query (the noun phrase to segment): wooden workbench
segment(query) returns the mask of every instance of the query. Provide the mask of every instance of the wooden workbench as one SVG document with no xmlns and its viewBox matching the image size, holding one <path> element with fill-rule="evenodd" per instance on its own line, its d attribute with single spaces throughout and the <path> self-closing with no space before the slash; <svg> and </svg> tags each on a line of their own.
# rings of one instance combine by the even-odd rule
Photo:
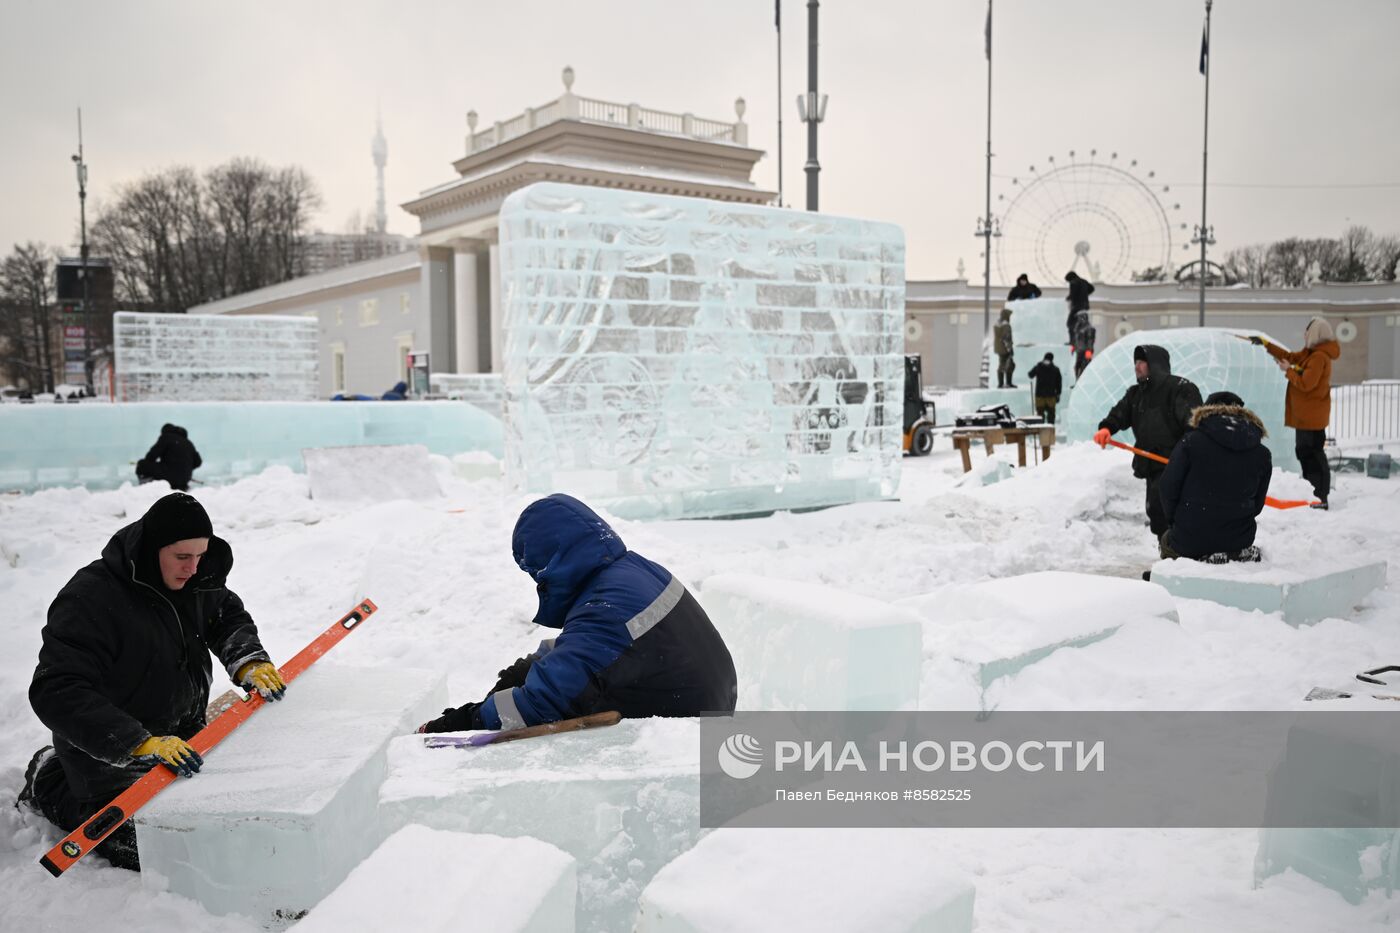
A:
<svg viewBox="0 0 1400 933">
<path fill-rule="evenodd" d="M 1055 425 L 1035 425 L 1016 428 L 990 427 L 970 427 L 956 428 L 951 435 L 953 447 L 960 452 L 965 473 L 972 470 L 970 451 L 972 440 L 979 440 L 983 443 L 989 456 L 994 453 L 995 444 L 1015 443 L 1018 453 L 1018 466 L 1023 467 L 1027 466 L 1026 442 L 1029 437 L 1037 440 L 1037 459 L 1049 459 L 1055 438 Z"/>
</svg>

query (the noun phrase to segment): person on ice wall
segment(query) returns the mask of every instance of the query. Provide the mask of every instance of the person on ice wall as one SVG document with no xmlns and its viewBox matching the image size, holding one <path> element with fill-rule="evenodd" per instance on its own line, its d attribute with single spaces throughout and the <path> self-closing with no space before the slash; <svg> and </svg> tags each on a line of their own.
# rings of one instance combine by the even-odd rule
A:
<svg viewBox="0 0 1400 933">
<path fill-rule="evenodd" d="M 196 447 L 189 441 L 187 430 L 180 426 L 168 423 L 163 425 L 157 441 L 136 465 L 136 474 L 140 482 L 164 480 L 175 490 L 187 491 L 194 470 L 201 466 L 202 461 Z"/>
<path fill-rule="evenodd" d="M 994 327 L 994 348 L 998 358 L 998 366 L 997 371 L 999 388 L 1017 388 L 1012 382 L 1015 367 L 1013 330 L 1011 321 L 1012 313 L 1011 308 L 1005 308 L 1000 312 L 999 321 Z"/>
<path fill-rule="evenodd" d="M 1157 486 L 1169 528 L 1160 539 L 1163 557 L 1183 557 L 1214 563 L 1261 560 L 1260 550 L 1255 546 L 1256 519 L 1265 506 L 1272 470 L 1272 455 L 1262 442 L 1268 434 L 1260 418 L 1234 393 L 1226 391 L 1211 394 L 1190 416 L 1190 430 L 1176 446 Z"/>
<path fill-rule="evenodd" d="M 230 545 L 214 535 L 208 514 L 197 500 L 185 493 L 172 493 L 155 502 L 141 519 L 115 532 L 98 560 L 79 570 L 57 595 L 49 609 L 37 665 L 29 691 L 31 707 L 53 734 L 53 745 L 40 750 L 31 758 L 17 803 L 37 812 L 68 833 L 159 763 L 187 778 L 199 771 L 203 760 L 187 741 L 205 726 L 211 681 L 210 650 L 216 655 L 235 683 L 268 699 L 280 699 L 286 687 L 259 640 L 256 625 L 226 580 L 233 563 Z M 139 870 L 135 828 L 128 820 L 95 849 L 117 867 Z"/>
<path fill-rule="evenodd" d="M 1089 296 L 1094 292 L 1094 285 L 1081 277 L 1071 269 L 1063 278 L 1068 285 L 1068 293 L 1065 299 L 1069 306 L 1066 321 L 1068 343 L 1072 346 L 1076 343 L 1075 336 L 1075 322 L 1076 316 L 1080 311 L 1085 312 L 1086 316 L 1090 308 Z"/>
<path fill-rule="evenodd" d="M 1136 448 L 1167 458 L 1187 431 L 1192 412 L 1202 404 L 1199 389 L 1187 379 L 1171 374 L 1169 351 L 1157 345 L 1139 345 L 1133 351 L 1136 381 L 1099 424 L 1094 441 L 1105 448 L 1112 434 L 1128 429 L 1133 430 Z M 1145 509 L 1153 536 L 1159 541 L 1168 528 L 1168 521 L 1159 496 L 1158 484 L 1165 465 L 1136 454 L 1132 462 L 1133 474 L 1146 483 Z"/>
<path fill-rule="evenodd" d="M 1290 352 L 1259 335 L 1249 337 L 1251 342 L 1262 346 L 1276 360 L 1288 383 L 1285 399 L 1285 425 L 1295 429 L 1295 454 L 1300 464 L 1302 475 L 1310 482 L 1319 501 L 1313 508 L 1327 509 L 1330 490 L 1330 470 L 1324 448 L 1326 430 L 1330 422 L 1330 384 L 1332 363 L 1340 357 L 1340 345 L 1336 340 L 1331 326 L 1324 318 L 1313 318 L 1304 330 L 1304 349 Z"/>
<path fill-rule="evenodd" d="M 1008 301 L 1022 300 L 1040 298 L 1042 294 L 1041 289 L 1035 284 L 1030 282 L 1027 274 L 1023 273 L 1017 277 L 1016 284 L 1008 293 Z"/>
<path fill-rule="evenodd" d="M 484 700 L 444 711 L 441 717 L 419 727 L 420 734 L 470 730 L 508 730 L 608 711 L 630 718 L 659 716 L 686 717 L 711 712 L 733 712 L 737 699 L 737 678 L 730 652 L 701 606 L 673 573 L 627 548 L 614 530 L 582 502 L 561 493 L 531 503 L 517 520 L 512 542 L 514 560 L 536 582 L 538 609 L 534 623 L 561 631 L 554 639 L 542 642 L 538 650 L 500 672 L 499 681 Z"/>
</svg>

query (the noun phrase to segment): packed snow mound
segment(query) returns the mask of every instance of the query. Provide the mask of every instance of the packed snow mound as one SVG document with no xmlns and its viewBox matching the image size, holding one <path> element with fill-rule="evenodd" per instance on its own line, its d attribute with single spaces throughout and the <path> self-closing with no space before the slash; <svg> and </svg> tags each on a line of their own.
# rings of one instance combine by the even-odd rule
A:
<svg viewBox="0 0 1400 933">
<path fill-rule="evenodd" d="M 441 494 L 430 463 L 428 449 L 421 445 L 385 445 L 381 446 L 331 447 L 302 450 L 312 499 L 347 502 L 365 501 L 424 500 L 439 498 Z"/>
</svg>

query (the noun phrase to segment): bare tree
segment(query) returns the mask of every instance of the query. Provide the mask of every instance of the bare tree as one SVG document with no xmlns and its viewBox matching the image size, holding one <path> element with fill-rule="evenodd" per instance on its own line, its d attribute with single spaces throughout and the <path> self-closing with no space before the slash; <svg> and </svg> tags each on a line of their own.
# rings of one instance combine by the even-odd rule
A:
<svg viewBox="0 0 1400 933">
<path fill-rule="evenodd" d="M 1268 259 L 1269 250 L 1267 246 L 1259 244 L 1236 248 L 1229 251 L 1223 264 L 1228 278 L 1236 282 L 1241 282 L 1255 288 L 1267 287 L 1272 281 L 1269 274 Z"/>
<path fill-rule="evenodd" d="M 55 251 L 45 245 L 32 242 L 16 248 L 0 265 L 0 335 L 6 367 L 32 390 L 50 392 L 55 388 L 58 356 L 56 347 L 60 324 L 53 293 Z"/>
<path fill-rule="evenodd" d="M 236 159 L 208 171 L 202 179 L 189 167 L 174 167 L 118 188 L 116 200 L 99 211 L 91 235 L 97 251 L 112 258 L 118 272 L 122 303 L 151 310 L 184 311 L 191 306 L 283 281 L 301 273 L 305 235 L 320 200 L 312 179 L 300 168 L 273 169 L 254 159 Z"/>
</svg>

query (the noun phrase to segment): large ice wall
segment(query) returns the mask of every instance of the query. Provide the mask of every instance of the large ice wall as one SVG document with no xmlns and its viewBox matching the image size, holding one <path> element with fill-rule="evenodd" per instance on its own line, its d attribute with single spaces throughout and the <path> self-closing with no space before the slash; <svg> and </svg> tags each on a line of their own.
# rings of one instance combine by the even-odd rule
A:
<svg viewBox="0 0 1400 933">
<path fill-rule="evenodd" d="M 249 315 L 197 315 L 118 312 L 113 316 L 115 359 L 116 399 L 123 401 L 231 401 L 242 400 L 287 401 L 310 400 L 318 398 L 318 323 L 314 319 L 297 316 Z"/>
<path fill-rule="evenodd" d="M 361 668 L 324 663 L 310 669 L 290 687 L 284 700 L 260 710 L 208 755 L 196 779 L 175 782 L 142 810 L 136 820 L 144 886 L 193 898 L 212 914 L 245 914 L 266 923 L 293 919 L 329 893 L 385 838 L 376 812 L 380 786 L 386 775 L 386 750 L 392 737 L 411 730 L 446 705 L 444 677 L 429 671 L 391 667 Z"/>
<path fill-rule="evenodd" d="M 1170 353 L 1172 372 L 1193 381 L 1199 389 L 1203 400 L 1214 391 L 1227 390 L 1237 393 L 1264 422 L 1269 435 L 1266 441 L 1276 466 L 1297 470 L 1293 430 L 1283 425 L 1286 382 L 1273 359 L 1262 349 L 1235 335 L 1248 336 L 1258 331 L 1214 328 L 1182 328 L 1136 333 L 1114 342 L 1095 357 L 1078 382 L 1066 419 L 1065 431 L 1070 441 L 1091 439 L 1099 423 L 1135 381 L 1133 351 L 1139 345 L 1158 345 Z M 1131 430 L 1117 433 L 1114 439 L 1132 444 Z"/>
<path fill-rule="evenodd" d="M 194 478 L 206 483 L 242 477 L 279 464 L 301 472 L 304 448 L 421 443 L 432 453 L 450 456 L 473 451 L 502 452 L 502 424 L 470 404 L 447 402 L 339 403 L 325 402 L 168 403 L 0 406 L 0 490 L 31 491 L 52 486 L 81 485 L 91 488 L 112 488 L 135 480 L 134 464 L 156 440 L 164 422 L 184 426 L 204 461 Z"/>
<path fill-rule="evenodd" d="M 628 518 L 706 516 L 825 505 L 892 496 L 899 482 L 903 377 L 904 249 L 902 231 L 894 225 L 772 208 L 592 187 L 537 183 L 509 196 L 500 210 L 502 287 L 505 312 L 506 468 L 514 487 L 531 494 L 568 490 Z"/>
</svg>

